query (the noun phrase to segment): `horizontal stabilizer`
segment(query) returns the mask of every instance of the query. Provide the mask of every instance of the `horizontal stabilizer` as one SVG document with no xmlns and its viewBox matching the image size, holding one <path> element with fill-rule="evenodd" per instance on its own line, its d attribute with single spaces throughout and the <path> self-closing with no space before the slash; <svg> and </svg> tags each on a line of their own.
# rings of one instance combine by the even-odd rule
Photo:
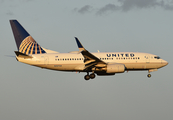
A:
<svg viewBox="0 0 173 120">
<path fill-rule="evenodd" d="M 26 58 L 33 58 L 33 57 L 20 52 L 16 51 L 15 52 L 15 53 L 17 57 Z"/>
</svg>

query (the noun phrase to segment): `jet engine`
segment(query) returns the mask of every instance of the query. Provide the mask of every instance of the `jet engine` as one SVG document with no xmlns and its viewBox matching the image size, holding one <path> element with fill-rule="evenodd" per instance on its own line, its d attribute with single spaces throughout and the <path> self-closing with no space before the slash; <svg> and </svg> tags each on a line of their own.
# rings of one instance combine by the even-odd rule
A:
<svg viewBox="0 0 173 120">
<path fill-rule="evenodd" d="M 106 73 L 123 73 L 125 70 L 125 65 L 123 64 L 117 63 L 113 63 L 115 64 L 108 64 L 106 68 Z"/>
</svg>

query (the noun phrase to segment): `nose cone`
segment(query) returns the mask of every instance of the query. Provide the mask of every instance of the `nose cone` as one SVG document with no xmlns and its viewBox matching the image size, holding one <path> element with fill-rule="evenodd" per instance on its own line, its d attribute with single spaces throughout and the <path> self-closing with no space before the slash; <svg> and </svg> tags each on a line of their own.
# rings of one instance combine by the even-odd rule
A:
<svg viewBox="0 0 173 120">
<path fill-rule="evenodd" d="M 169 65 L 168 64 L 168 62 L 164 60 L 162 60 L 162 62 L 163 66 Z"/>
</svg>

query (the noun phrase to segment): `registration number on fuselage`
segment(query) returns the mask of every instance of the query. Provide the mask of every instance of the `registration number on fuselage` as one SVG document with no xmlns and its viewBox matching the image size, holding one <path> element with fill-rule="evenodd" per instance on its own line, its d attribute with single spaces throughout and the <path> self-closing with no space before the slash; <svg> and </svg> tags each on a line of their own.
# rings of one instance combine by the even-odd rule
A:
<svg viewBox="0 0 173 120">
<path fill-rule="evenodd" d="M 54 65 L 54 67 L 62 67 L 62 65 Z"/>
</svg>

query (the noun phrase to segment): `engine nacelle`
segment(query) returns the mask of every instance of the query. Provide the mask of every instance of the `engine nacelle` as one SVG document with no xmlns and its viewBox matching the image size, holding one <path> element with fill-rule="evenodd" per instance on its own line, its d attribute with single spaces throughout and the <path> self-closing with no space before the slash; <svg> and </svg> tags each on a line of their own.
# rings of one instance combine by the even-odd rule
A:
<svg viewBox="0 0 173 120">
<path fill-rule="evenodd" d="M 123 73 L 125 71 L 125 67 L 124 64 L 116 63 L 112 64 L 108 64 L 107 66 L 106 73 Z"/>
</svg>

